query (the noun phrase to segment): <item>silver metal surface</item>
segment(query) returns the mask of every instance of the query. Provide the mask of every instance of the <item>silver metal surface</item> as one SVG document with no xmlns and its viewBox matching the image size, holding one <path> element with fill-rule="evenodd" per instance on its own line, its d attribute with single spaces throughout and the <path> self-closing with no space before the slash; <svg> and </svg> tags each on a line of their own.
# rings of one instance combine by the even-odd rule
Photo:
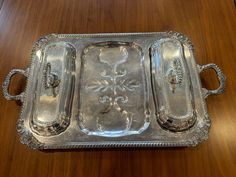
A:
<svg viewBox="0 0 236 177">
<path fill-rule="evenodd" d="M 211 64 L 201 65 L 203 66 L 198 65 L 199 71 L 200 72 L 201 72 L 207 69 L 212 69 L 216 72 L 218 79 L 219 83 L 219 87 L 217 89 L 213 90 L 208 90 L 205 88 L 203 88 L 204 98 L 208 97 L 210 95 L 218 94 L 222 94 L 224 92 L 225 86 L 225 81 L 226 77 L 225 76 L 217 65 L 213 63 L 209 63 Z"/>
<path fill-rule="evenodd" d="M 24 70 L 20 69 L 12 69 L 8 74 L 5 79 L 2 85 L 3 89 L 3 93 L 5 98 L 8 100 L 19 100 L 23 102 L 24 94 L 24 92 L 20 93 L 22 94 L 16 95 L 12 95 L 8 92 L 11 78 L 16 74 L 21 74 L 25 76 L 26 78 L 28 74 L 28 69 Z"/>
<path fill-rule="evenodd" d="M 53 34 L 40 38 L 35 44 L 32 51 L 30 68 L 25 71 L 17 69 L 11 71 L 7 76 L 3 84 L 3 92 L 5 97 L 10 100 L 21 100 L 23 104 L 20 118 L 16 126 L 22 142 L 35 149 L 49 149 L 95 147 L 174 146 L 193 146 L 208 138 L 210 122 L 204 99 L 209 95 L 222 93 L 224 89 L 225 77 L 217 65 L 211 64 L 200 66 L 195 63 L 193 51 L 193 46 L 188 38 L 180 33 L 172 32 L 163 32 L 159 33 L 131 33 L 87 34 Z M 206 69 L 214 69 L 219 79 L 220 86 L 215 90 L 202 89 L 199 73 Z M 8 93 L 9 84 L 12 76 L 19 73 L 28 77 L 25 92 L 19 95 L 13 96 Z"/>
</svg>

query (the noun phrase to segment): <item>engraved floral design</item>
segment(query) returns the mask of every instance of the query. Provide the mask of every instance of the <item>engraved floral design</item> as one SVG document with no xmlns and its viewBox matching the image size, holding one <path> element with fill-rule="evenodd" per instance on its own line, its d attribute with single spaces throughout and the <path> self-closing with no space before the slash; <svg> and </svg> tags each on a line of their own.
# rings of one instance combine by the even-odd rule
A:
<svg viewBox="0 0 236 177">
<path fill-rule="evenodd" d="M 118 83 L 116 85 L 112 84 L 112 78 L 109 79 L 111 80 L 98 80 L 92 81 L 92 83 L 86 88 L 88 88 L 96 92 L 105 92 L 109 90 L 109 89 L 115 92 L 116 94 L 117 90 L 123 91 L 123 92 L 128 90 L 129 91 L 133 91 L 137 88 L 139 87 L 139 82 L 134 79 L 125 79 L 118 81 Z"/>
<path fill-rule="evenodd" d="M 128 53 L 125 47 L 116 47 L 114 48 L 104 48 L 100 50 L 99 59 L 100 62 L 108 65 L 107 69 L 101 72 L 100 75 L 102 79 L 92 81 L 92 82 L 87 85 L 87 89 L 91 90 L 94 92 L 98 92 L 103 94 L 98 97 L 99 102 L 105 105 L 105 108 L 99 113 L 103 114 L 109 113 L 112 115 L 119 113 L 121 117 L 126 120 L 126 129 L 129 129 L 131 125 L 133 113 L 127 111 L 121 107 L 121 104 L 125 104 L 128 102 L 128 98 L 125 94 L 125 92 L 129 91 L 133 92 L 140 87 L 139 81 L 125 77 L 127 74 L 127 70 L 120 68 L 118 70 L 118 66 L 126 62 L 128 57 Z M 104 131 L 103 126 L 98 116 L 97 124 L 98 130 Z M 124 91 L 124 94 L 119 93 Z M 113 94 L 107 94 L 111 92 Z"/>
</svg>

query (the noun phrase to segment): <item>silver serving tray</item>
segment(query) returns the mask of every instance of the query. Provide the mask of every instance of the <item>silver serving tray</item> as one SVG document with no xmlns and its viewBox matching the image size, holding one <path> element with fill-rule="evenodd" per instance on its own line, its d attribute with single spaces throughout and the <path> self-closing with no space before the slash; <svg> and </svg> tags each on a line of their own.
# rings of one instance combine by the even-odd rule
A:
<svg viewBox="0 0 236 177">
<path fill-rule="evenodd" d="M 25 70 L 14 69 L 7 75 L 3 85 L 3 92 L 6 99 L 11 100 L 21 100 L 23 104 L 20 118 L 17 124 L 17 129 L 22 143 L 37 149 L 79 148 L 96 147 L 118 147 L 143 146 L 147 147 L 160 146 L 193 146 L 208 138 L 210 122 L 205 103 L 205 98 L 210 95 L 223 93 L 225 78 L 218 66 L 214 64 L 200 66 L 195 63 L 192 43 L 186 36 L 175 32 L 161 32 L 159 33 L 125 33 L 103 34 L 53 34 L 40 38 L 35 44 L 32 51 L 30 67 Z M 219 80 L 219 87 L 215 90 L 209 90 L 202 88 L 199 73 L 208 68 L 215 70 Z M 11 78 L 16 73 L 24 74 L 28 79 L 25 92 L 15 96 L 10 95 L 8 91 Z"/>
</svg>

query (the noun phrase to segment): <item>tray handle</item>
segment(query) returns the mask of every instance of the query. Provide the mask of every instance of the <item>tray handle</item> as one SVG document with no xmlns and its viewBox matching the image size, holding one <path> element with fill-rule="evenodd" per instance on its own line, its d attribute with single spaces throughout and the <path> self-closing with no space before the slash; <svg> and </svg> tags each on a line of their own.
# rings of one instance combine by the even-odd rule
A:
<svg viewBox="0 0 236 177">
<path fill-rule="evenodd" d="M 208 69 L 212 69 L 216 72 L 218 79 L 219 83 L 219 87 L 218 88 L 213 90 L 209 90 L 205 88 L 201 88 L 203 89 L 203 94 L 205 99 L 206 98 L 210 95 L 220 94 L 224 92 L 225 88 L 225 82 L 226 78 L 224 74 L 223 74 L 221 70 L 217 65 L 213 63 L 208 63 L 210 64 L 202 65 L 198 65 L 199 70 L 199 74 L 200 73 L 205 70 Z"/>
<path fill-rule="evenodd" d="M 9 92 L 9 87 L 11 79 L 15 74 L 21 74 L 25 76 L 26 77 L 28 77 L 28 67 L 26 70 L 18 69 L 12 69 L 5 78 L 5 79 L 2 85 L 3 90 L 3 94 L 6 99 L 9 100 L 21 100 L 19 101 L 23 102 L 24 92 L 23 92 L 18 95 L 11 95 Z"/>
</svg>

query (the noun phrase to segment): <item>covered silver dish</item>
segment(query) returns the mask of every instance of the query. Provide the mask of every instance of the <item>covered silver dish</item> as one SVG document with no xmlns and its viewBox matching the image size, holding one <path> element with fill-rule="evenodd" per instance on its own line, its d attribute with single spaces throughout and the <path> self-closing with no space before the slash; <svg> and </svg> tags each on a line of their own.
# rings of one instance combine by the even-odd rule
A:
<svg viewBox="0 0 236 177">
<path fill-rule="evenodd" d="M 205 103 L 205 98 L 212 94 L 221 94 L 224 89 L 225 78 L 218 66 L 214 64 L 200 66 L 195 63 L 193 46 L 188 38 L 180 33 L 172 32 L 161 32 L 159 33 L 125 33 L 103 34 L 53 34 L 40 38 L 35 44 L 32 51 L 30 67 L 25 70 L 14 69 L 7 75 L 3 85 L 3 92 L 6 99 L 11 100 L 21 100 L 23 104 L 20 118 L 17 124 L 17 128 L 22 143 L 26 144 L 32 148 L 43 149 L 99 147 L 158 146 L 194 146 L 208 137 L 210 122 Z M 219 88 L 215 90 L 209 90 L 202 88 L 199 73 L 208 68 L 215 70 L 219 80 Z M 25 92 L 15 96 L 9 95 L 8 90 L 11 77 L 19 72 L 27 77 L 27 84 Z"/>
</svg>

